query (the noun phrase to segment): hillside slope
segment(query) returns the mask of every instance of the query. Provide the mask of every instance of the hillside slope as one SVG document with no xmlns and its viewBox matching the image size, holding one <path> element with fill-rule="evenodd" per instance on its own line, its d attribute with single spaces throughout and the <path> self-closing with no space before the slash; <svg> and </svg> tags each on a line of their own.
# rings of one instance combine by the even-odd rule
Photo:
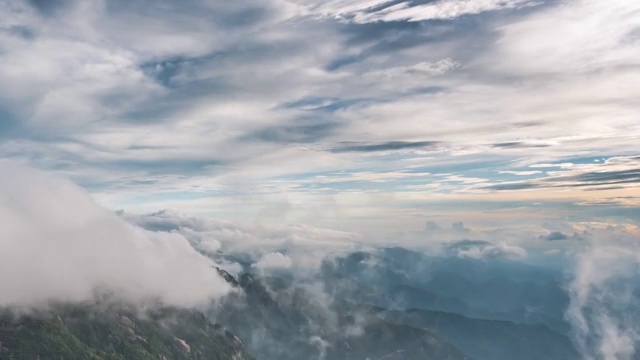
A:
<svg viewBox="0 0 640 360">
<path fill-rule="evenodd" d="M 25 360 L 148 360 L 181 359 L 246 360 L 252 359 L 245 350 L 241 341 L 222 327 L 211 323 L 202 315 L 196 312 L 167 309 L 146 314 L 140 318 L 130 312 L 119 310 L 96 311 L 85 307 L 66 306 L 64 309 L 17 318 L 6 314 L 0 317 L 0 359 Z"/>
</svg>

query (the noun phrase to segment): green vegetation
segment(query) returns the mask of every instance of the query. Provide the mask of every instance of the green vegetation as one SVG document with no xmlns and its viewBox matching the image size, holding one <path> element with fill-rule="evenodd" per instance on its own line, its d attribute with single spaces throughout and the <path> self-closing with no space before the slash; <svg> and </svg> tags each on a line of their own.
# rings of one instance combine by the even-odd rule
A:
<svg viewBox="0 0 640 360">
<path fill-rule="evenodd" d="M 171 309 L 165 309 L 136 316 L 131 312 L 110 310 L 106 311 L 97 311 L 83 307 L 66 307 L 65 309 L 45 314 L 35 314 L 18 318 L 7 315 L 0 317 L 0 359 L 15 360 L 164 360 L 176 359 L 244 360 L 253 359 L 246 352 L 241 341 L 221 326 L 209 322 L 203 315 L 196 312 Z"/>
</svg>

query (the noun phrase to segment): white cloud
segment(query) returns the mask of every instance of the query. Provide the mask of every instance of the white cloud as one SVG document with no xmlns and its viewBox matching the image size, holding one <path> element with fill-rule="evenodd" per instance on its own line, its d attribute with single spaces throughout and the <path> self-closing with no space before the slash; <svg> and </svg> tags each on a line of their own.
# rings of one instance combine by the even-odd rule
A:
<svg viewBox="0 0 640 360">
<path fill-rule="evenodd" d="M 137 303 L 159 301 L 169 305 L 184 306 L 203 304 L 227 293 L 230 287 L 212 268 L 212 262 L 194 250 L 182 235 L 147 231 L 128 224 L 109 211 L 96 205 L 85 192 L 68 181 L 36 171 L 7 164 L 0 164 L 0 216 L 3 220 L 0 237 L 0 306 L 16 306 L 27 307 L 44 305 L 51 301 L 91 301 L 98 292 L 114 293 L 116 298 Z"/>
<path fill-rule="evenodd" d="M 576 164 L 571 163 L 567 163 L 551 164 L 540 163 L 538 164 L 533 164 L 528 167 L 535 168 L 553 168 L 570 169 L 576 165 Z"/>
<path fill-rule="evenodd" d="M 640 234 L 637 227 L 614 234 L 605 230 L 595 230 L 588 247 L 576 256 L 573 277 L 569 288 L 571 299 L 566 316 L 573 326 L 574 336 L 579 349 L 586 360 L 602 359 L 609 360 L 632 359 L 636 351 L 636 347 L 640 339 L 640 331 L 638 314 L 640 303 L 637 297 L 638 269 L 640 269 Z"/>
<path fill-rule="evenodd" d="M 501 171 L 498 173 L 503 174 L 507 174 L 519 176 L 527 176 L 539 174 L 543 173 L 540 171 Z"/>
<path fill-rule="evenodd" d="M 384 231 L 367 231 L 360 234 L 312 227 L 307 225 L 282 225 L 275 223 L 264 225 L 220 222 L 207 218 L 190 217 L 173 211 L 164 210 L 159 212 L 143 215 L 119 213 L 126 220 L 149 230 L 174 232 L 184 235 L 196 248 L 206 252 L 206 244 L 213 243 L 215 251 L 209 253 L 214 257 L 240 253 L 243 257 L 249 256 L 254 266 L 268 268 L 271 263 L 294 268 L 298 271 L 316 271 L 323 260 L 353 251 L 370 249 L 378 247 L 400 246 L 421 251 L 481 259 L 502 258 L 521 259 L 527 257 L 527 249 L 532 245 L 531 240 L 549 232 L 547 228 L 541 226 L 502 228 L 471 228 L 460 222 L 453 222 L 451 226 L 443 227 L 431 221 L 423 231 L 388 229 Z M 534 245 L 547 251 L 553 244 L 536 241 Z"/>
<path fill-rule="evenodd" d="M 563 251 L 559 249 L 552 249 L 545 251 L 544 254 L 550 256 L 558 256 L 563 254 Z"/>
<path fill-rule="evenodd" d="M 324 258 L 338 255 L 355 249 L 362 245 L 362 237 L 357 233 L 333 230 L 305 225 L 284 225 L 279 222 L 266 225 L 251 223 L 240 223 L 236 224 L 218 221 L 210 218 L 193 217 L 169 210 L 164 210 L 155 213 L 140 215 L 125 213 L 120 213 L 121 217 L 131 223 L 153 231 L 164 231 L 179 234 L 187 238 L 196 249 L 212 255 L 219 254 L 240 254 L 251 257 L 260 266 L 269 267 L 276 264 L 296 267 L 300 270 L 316 270 Z M 282 254 L 286 250 L 286 255 Z"/>
<path fill-rule="evenodd" d="M 274 252 L 263 255 L 255 264 L 255 267 L 261 270 L 278 269 L 286 269 L 291 268 L 293 263 L 291 258 L 279 252 Z"/>
<path fill-rule="evenodd" d="M 543 73 L 552 74 L 566 74 L 597 71 L 602 71 L 606 74 L 640 62 L 640 32 L 640 3 L 634 0 L 601 1 L 596 0 L 559 1 L 556 5 L 523 20 L 501 27 L 502 37 L 499 43 L 499 53 L 494 55 L 502 58 L 500 65 L 514 71 L 524 71 L 530 75 Z"/>
<path fill-rule="evenodd" d="M 365 77 L 374 78 L 371 80 L 377 80 L 378 82 L 395 80 L 396 81 L 400 81 L 404 84 L 412 78 L 416 80 L 416 84 L 419 81 L 424 81 L 424 78 L 420 78 L 420 75 L 427 77 L 430 76 L 442 75 L 454 70 L 462 66 L 462 64 L 450 58 L 446 58 L 434 61 L 424 61 L 412 65 L 406 66 L 393 67 L 388 69 L 372 71 L 372 72 L 365 73 Z"/>
<path fill-rule="evenodd" d="M 364 10 L 370 9 L 390 3 L 392 0 L 367 0 L 363 1 L 359 0 L 331 0 L 321 3 L 316 3 L 303 1 L 302 4 L 307 5 L 310 9 L 325 16 L 333 16 L 340 17 Z"/>
<path fill-rule="evenodd" d="M 611 157 L 603 162 L 580 164 L 574 164 L 569 167 L 558 166 L 563 170 L 546 171 L 545 176 L 530 180 L 509 182 L 493 184 L 488 188 L 498 190 L 525 190 L 546 188 L 551 189 L 563 189 L 580 188 L 590 192 L 597 189 L 612 189 L 617 190 L 626 189 L 620 192 L 627 195 L 602 199 L 597 199 L 590 195 L 580 204 L 599 203 L 606 201 L 612 201 L 621 205 L 627 203 L 632 206 L 637 202 L 637 183 L 640 176 L 638 169 L 640 159 L 636 156 Z"/>
<path fill-rule="evenodd" d="M 323 14 L 358 23 L 362 23 L 398 21 L 417 21 L 451 19 L 463 16 L 504 9 L 510 9 L 536 5 L 540 2 L 525 0 L 440 0 L 432 3 L 420 5 L 412 5 L 407 1 L 396 4 L 390 5 L 391 1 L 377 0 L 366 2 L 343 1 L 331 1 L 320 6 L 316 10 Z"/>
<path fill-rule="evenodd" d="M 497 244 L 488 244 L 468 247 L 457 251 L 457 256 L 478 259 L 508 258 L 518 259 L 519 258 L 523 258 L 527 256 L 526 250 L 520 247 L 508 245 L 504 243 L 499 243 Z"/>
</svg>

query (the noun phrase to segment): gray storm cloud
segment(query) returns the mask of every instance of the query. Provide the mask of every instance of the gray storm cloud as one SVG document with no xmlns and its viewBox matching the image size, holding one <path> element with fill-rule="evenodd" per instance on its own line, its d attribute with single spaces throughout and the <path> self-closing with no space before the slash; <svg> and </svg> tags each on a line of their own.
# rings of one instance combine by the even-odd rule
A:
<svg viewBox="0 0 640 360">
<path fill-rule="evenodd" d="M 212 268 L 213 262 L 193 249 L 182 235 L 163 232 L 151 232 L 129 224 L 111 212 L 98 206 L 84 191 L 69 181 L 34 170 L 6 164 L 0 165 L 0 306 L 36 307 L 51 302 L 68 302 L 91 301 L 97 293 L 112 293 L 120 300 L 138 303 L 149 301 L 178 306 L 193 306 L 205 303 L 228 292 L 229 286 Z"/>
</svg>

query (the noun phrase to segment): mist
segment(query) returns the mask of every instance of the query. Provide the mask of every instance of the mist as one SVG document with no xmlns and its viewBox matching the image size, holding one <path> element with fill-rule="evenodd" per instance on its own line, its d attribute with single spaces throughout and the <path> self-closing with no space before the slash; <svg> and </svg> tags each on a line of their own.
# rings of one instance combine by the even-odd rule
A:
<svg viewBox="0 0 640 360">
<path fill-rule="evenodd" d="M 629 360 L 637 358 L 637 349 L 640 342 L 640 287 L 637 283 L 640 279 L 640 245 L 637 234 L 630 233 L 616 236 L 600 231 L 592 239 L 587 249 L 576 256 L 573 277 L 568 289 L 572 300 L 567 311 L 567 318 L 572 324 L 575 341 L 585 360 Z"/>
</svg>

